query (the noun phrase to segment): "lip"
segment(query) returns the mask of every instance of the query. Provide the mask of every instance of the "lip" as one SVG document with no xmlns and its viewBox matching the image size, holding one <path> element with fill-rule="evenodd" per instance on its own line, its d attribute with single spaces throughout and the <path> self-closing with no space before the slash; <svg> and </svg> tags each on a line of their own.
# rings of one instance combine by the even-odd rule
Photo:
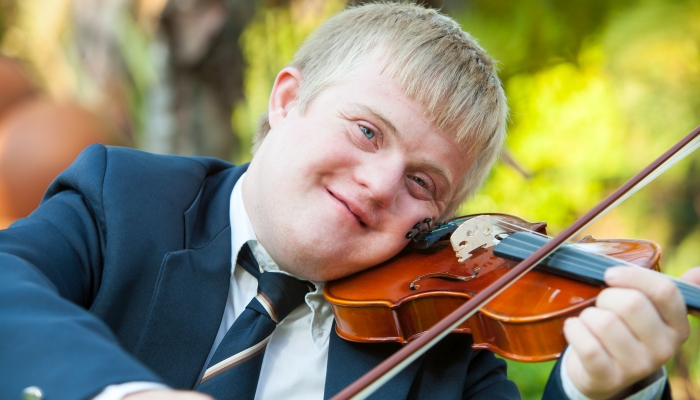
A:
<svg viewBox="0 0 700 400">
<path fill-rule="evenodd" d="M 348 212 L 354 216 L 360 226 L 365 227 L 371 227 L 372 221 L 370 217 L 368 212 L 358 203 L 353 201 L 346 197 L 338 193 L 332 191 L 328 189 L 326 189 L 331 196 L 343 206 Z"/>
</svg>

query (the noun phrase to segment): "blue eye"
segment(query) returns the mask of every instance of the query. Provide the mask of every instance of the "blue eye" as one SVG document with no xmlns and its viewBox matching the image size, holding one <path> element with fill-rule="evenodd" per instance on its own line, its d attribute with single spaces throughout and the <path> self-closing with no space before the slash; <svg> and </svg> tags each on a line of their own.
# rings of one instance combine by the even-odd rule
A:
<svg viewBox="0 0 700 400">
<path fill-rule="evenodd" d="M 419 185 L 419 186 L 424 187 L 426 186 L 426 182 L 423 180 L 417 177 L 411 177 L 411 179 Z"/>
<path fill-rule="evenodd" d="M 365 137 L 369 139 L 373 139 L 375 137 L 375 133 L 371 130 L 368 128 L 364 126 L 360 126 L 360 128 Z"/>
</svg>

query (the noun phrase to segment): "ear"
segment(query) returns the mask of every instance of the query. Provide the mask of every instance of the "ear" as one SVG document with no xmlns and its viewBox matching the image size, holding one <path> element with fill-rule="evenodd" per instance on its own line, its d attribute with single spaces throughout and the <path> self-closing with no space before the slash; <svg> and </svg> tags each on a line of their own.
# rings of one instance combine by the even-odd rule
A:
<svg viewBox="0 0 700 400">
<path fill-rule="evenodd" d="M 292 67 L 287 67 L 280 71 L 275 80 L 273 88 L 270 96 L 268 108 L 268 115 L 270 126 L 273 130 L 280 123 L 298 103 L 297 96 L 302 80 L 301 72 L 297 69 Z"/>
</svg>

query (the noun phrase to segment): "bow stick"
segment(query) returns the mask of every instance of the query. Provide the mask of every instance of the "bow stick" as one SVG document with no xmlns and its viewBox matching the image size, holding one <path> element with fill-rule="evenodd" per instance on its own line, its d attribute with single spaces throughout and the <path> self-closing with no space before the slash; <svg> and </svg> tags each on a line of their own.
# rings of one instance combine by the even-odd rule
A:
<svg viewBox="0 0 700 400">
<path fill-rule="evenodd" d="M 567 240 L 577 234 L 628 198 L 675 164 L 700 147 L 700 125 L 640 172 L 539 249 L 510 270 L 485 290 L 477 294 L 442 320 L 371 370 L 352 384 L 334 396 L 331 400 L 362 399 L 367 397 L 411 363 L 427 351 L 444 337 L 474 314 L 514 282 L 533 268 L 541 261 L 551 254 Z"/>
</svg>

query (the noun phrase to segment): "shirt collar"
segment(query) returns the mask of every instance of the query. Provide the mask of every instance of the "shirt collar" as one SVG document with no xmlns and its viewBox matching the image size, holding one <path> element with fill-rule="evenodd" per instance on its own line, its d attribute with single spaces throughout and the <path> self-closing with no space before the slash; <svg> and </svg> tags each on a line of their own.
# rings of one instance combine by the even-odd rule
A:
<svg viewBox="0 0 700 400">
<path fill-rule="evenodd" d="M 242 188 L 246 173 L 238 179 L 233 189 L 230 200 L 231 252 L 232 278 L 238 254 L 244 244 L 248 243 L 261 269 L 267 272 L 281 273 L 293 276 L 285 271 L 280 270 L 276 263 L 258 241 L 251 221 L 243 201 Z M 322 347 L 328 339 L 333 319 L 333 315 L 330 305 L 325 299 L 323 295 L 324 282 L 312 282 L 317 289 L 309 293 L 305 296 L 305 301 L 312 314 L 312 319 L 310 329 L 314 344 L 318 348 Z"/>
<path fill-rule="evenodd" d="M 239 252 L 243 245 L 247 242 L 253 241 L 257 242 L 257 238 L 251 222 L 243 202 L 242 192 L 242 188 L 246 173 L 244 173 L 238 180 L 234 186 L 231 196 L 230 203 L 230 221 L 232 240 L 231 257 L 232 255 L 232 272 L 236 264 L 236 260 Z"/>
</svg>

